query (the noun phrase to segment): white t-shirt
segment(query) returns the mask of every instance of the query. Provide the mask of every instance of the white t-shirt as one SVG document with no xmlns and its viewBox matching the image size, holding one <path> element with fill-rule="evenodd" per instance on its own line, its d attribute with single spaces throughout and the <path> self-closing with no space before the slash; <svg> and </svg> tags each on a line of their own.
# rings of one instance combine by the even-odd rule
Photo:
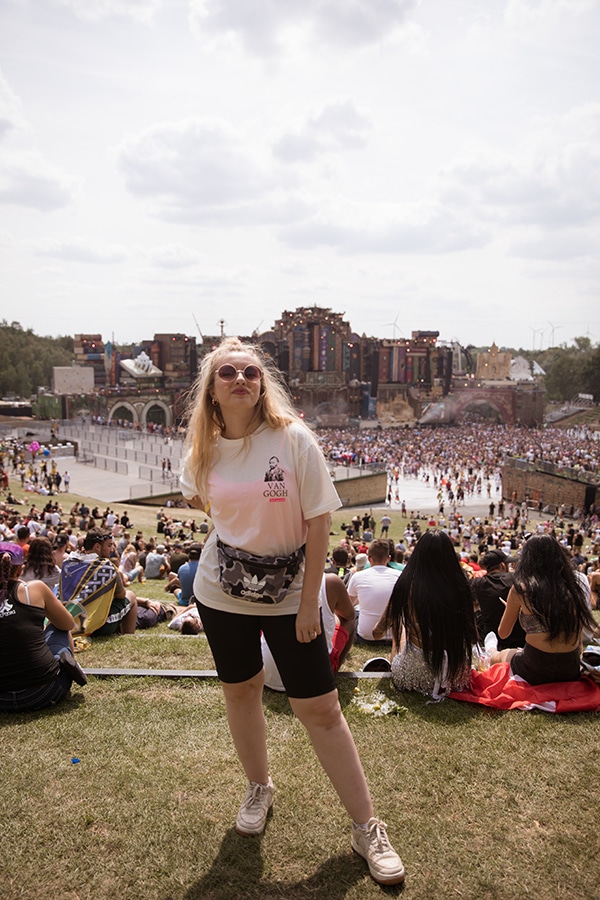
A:
<svg viewBox="0 0 600 900">
<path fill-rule="evenodd" d="M 287 556 L 305 544 L 307 535 L 307 520 L 332 511 L 341 505 L 323 456 L 312 436 L 302 424 L 293 423 L 282 429 L 271 429 L 263 425 L 247 439 L 231 440 L 219 438 L 214 452 L 214 464 L 209 476 L 207 496 L 202 498 L 210 504 L 208 510 L 215 527 L 204 548 L 194 582 L 194 595 L 209 607 L 253 615 L 290 614 L 296 612 L 299 606 L 304 566 L 300 570 L 281 604 L 265 604 L 234 598 L 224 593 L 220 586 L 216 544 L 217 534 L 225 543 L 258 556 Z M 200 494 L 189 468 L 189 457 L 185 458 L 180 481 L 182 493 L 189 500 Z"/>
<path fill-rule="evenodd" d="M 394 586 L 401 573 L 399 570 L 384 565 L 376 565 L 354 573 L 348 585 L 348 591 L 351 601 L 359 604 L 358 635 L 365 640 L 374 640 L 372 629 L 376 625 L 387 606 Z"/>
</svg>

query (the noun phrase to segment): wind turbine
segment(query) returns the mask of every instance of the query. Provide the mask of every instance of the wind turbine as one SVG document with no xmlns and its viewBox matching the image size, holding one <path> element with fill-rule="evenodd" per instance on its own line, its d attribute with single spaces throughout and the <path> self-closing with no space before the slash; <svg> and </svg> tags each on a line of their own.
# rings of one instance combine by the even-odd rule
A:
<svg viewBox="0 0 600 900">
<path fill-rule="evenodd" d="M 537 334 L 543 335 L 543 329 L 534 329 L 534 328 L 530 326 L 530 331 L 531 329 L 533 333 L 533 337 L 532 348 L 535 352 L 536 347 L 535 346 L 535 339 Z M 540 350 L 541 348 L 541 337 L 540 339 Z"/>
<path fill-rule="evenodd" d="M 400 311 L 399 311 L 396 316 L 394 321 L 390 323 L 386 323 L 384 327 L 391 326 L 393 329 L 393 339 L 396 339 L 396 333 L 397 331 L 401 331 L 397 325 L 398 319 L 400 315 Z"/>
<path fill-rule="evenodd" d="M 201 340 L 203 341 L 204 339 L 197 320 L 195 315 L 193 313 L 192 315 L 195 323 Z"/>
<path fill-rule="evenodd" d="M 555 337 L 555 330 L 563 327 L 565 326 L 561 325 L 556 326 L 551 322 L 548 319 L 548 323 L 551 327 L 551 333 L 549 347 L 554 347 L 555 345 L 554 341 Z"/>
</svg>

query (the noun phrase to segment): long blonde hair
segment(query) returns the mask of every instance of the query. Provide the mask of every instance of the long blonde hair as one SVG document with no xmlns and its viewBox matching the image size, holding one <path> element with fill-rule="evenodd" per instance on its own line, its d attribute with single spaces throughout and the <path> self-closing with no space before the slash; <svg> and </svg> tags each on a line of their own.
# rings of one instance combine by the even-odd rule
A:
<svg viewBox="0 0 600 900">
<path fill-rule="evenodd" d="M 214 403 L 211 395 L 217 370 L 223 357 L 235 353 L 243 353 L 254 356 L 262 371 L 260 395 L 246 437 L 250 435 L 263 422 L 273 429 L 282 428 L 293 422 L 304 424 L 295 411 L 279 372 L 271 360 L 256 345 L 245 343 L 234 337 L 228 337 L 202 360 L 198 376 L 192 387 L 187 408 L 187 432 L 185 447 L 189 454 L 189 465 L 201 498 L 206 504 L 206 493 L 209 472 L 214 462 L 214 451 L 218 438 L 225 432 L 225 424 L 219 405 Z"/>
</svg>

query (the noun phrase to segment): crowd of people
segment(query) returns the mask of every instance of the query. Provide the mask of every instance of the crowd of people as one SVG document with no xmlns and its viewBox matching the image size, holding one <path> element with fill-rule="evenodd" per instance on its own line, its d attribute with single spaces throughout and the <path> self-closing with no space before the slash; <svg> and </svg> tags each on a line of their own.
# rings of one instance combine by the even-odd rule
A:
<svg viewBox="0 0 600 900">
<path fill-rule="evenodd" d="M 535 428 L 513 425 L 486 424 L 484 420 L 437 428 L 425 427 L 410 429 L 363 429 L 353 434 L 344 429 L 317 429 L 327 459 L 347 465 L 362 465 L 378 463 L 408 476 L 438 478 L 444 475 L 452 475 L 456 480 L 472 471 L 483 470 L 492 480 L 507 456 L 531 462 L 550 462 L 561 468 L 579 469 L 597 474 L 600 470 L 600 442 L 593 431 L 584 427 L 575 429 L 564 429 L 553 426 Z"/>
<path fill-rule="evenodd" d="M 95 634 L 131 633 L 137 628 L 145 628 L 174 617 L 193 601 L 190 579 L 185 580 L 185 570 L 197 560 L 202 546 L 198 541 L 209 530 L 206 518 L 198 525 L 195 517 L 180 518 L 161 508 L 157 513 L 156 534 L 145 538 L 143 532 L 135 527 L 126 510 L 117 515 L 110 506 L 100 509 L 78 501 L 65 511 L 57 498 L 49 499 L 42 508 L 32 504 L 25 510 L 5 500 L 0 503 L 0 542 L 17 545 L 23 554 L 22 581 L 41 581 L 66 602 L 69 597 L 65 574 L 71 563 L 90 563 L 97 558 L 109 561 L 108 573 L 115 572 L 115 581 L 111 586 L 111 602 L 102 621 L 94 618 Z M 139 595 L 134 590 L 149 580 L 164 579 L 167 595 L 161 603 Z M 91 618 L 85 622 L 86 635 L 92 633 Z"/>
</svg>

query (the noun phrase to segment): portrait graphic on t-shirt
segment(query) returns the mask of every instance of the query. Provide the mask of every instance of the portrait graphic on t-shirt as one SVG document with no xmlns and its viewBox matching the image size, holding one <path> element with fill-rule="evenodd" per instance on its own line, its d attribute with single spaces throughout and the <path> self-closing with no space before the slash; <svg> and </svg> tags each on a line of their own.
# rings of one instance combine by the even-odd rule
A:
<svg viewBox="0 0 600 900">
<path fill-rule="evenodd" d="M 265 474 L 264 479 L 265 482 L 283 482 L 285 479 L 283 470 L 279 464 L 279 458 L 276 456 L 272 456 L 269 460 L 269 468 Z"/>
<path fill-rule="evenodd" d="M 284 502 L 287 497 L 287 491 L 285 481 L 285 474 L 284 470 L 280 465 L 278 456 L 270 456 L 268 463 L 268 468 L 264 477 L 264 482 L 269 485 L 263 492 L 263 496 L 271 502 Z"/>
</svg>

